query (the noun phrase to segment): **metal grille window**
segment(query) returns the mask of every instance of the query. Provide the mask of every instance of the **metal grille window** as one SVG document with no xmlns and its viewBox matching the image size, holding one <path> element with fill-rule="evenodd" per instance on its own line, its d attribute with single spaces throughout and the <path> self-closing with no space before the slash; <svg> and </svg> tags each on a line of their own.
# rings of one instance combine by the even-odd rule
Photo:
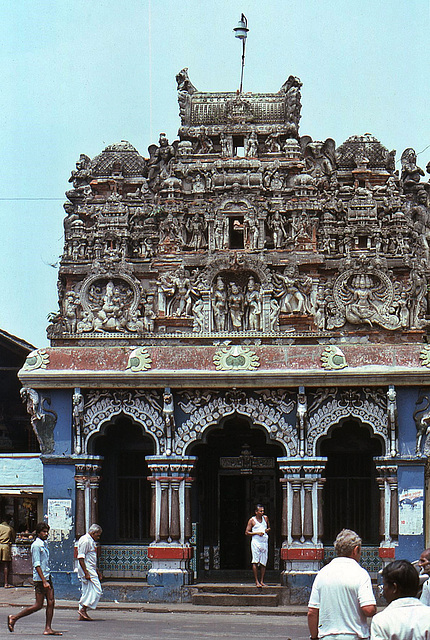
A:
<svg viewBox="0 0 430 640">
<path fill-rule="evenodd" d="M 353 422 L 349 422 L 334 430 L 331 437 L 322 443 L 321 454 L 328 457 L 325 474 L 326 478 L 323 496 L 324 533 L 323 540 L 324 544 L 331 544 L 341 529 L 346 528 L 353 529 L 361 536 L 365 544 L 374 545 L 379 544 L 378 523 L 378 504 L 379 496 L 376 481 L 376 472 L 373 457 L 381 454 L 381 444 L 377 439 L 371 438 L 368 430 Z"/>
<path fill-rule="evenodd" d="M 142 463 L 142 452 L 121 452 L 118 461 L 117 491 L 118 497 L 119 524 L 118 531 L 120 541 L 141 541 L 149 536 L 149 520 L 150 514 L 146 512 L 150 502 L 149 495 L 150 487 L 145 474 L 145 467 Z"/>
</svg>

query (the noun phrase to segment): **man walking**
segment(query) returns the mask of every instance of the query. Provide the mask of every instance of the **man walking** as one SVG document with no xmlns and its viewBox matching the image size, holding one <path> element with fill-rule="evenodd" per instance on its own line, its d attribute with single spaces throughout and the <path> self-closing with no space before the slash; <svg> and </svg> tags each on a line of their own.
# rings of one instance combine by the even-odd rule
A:
<svg viewBox="0 0 430 640">
<path fill-rule="evenodd" d="M 388 605 L 385 610 L 375 615 L 371 624 L 371 640 L 390 640 L 397 638 L 404 640 L 430 640 L 430 608 L 416 598 L 419 586 L 419 578 L 416 570 L 412 564 L 405 560 L 398 560 L 387 565 L 382 571 L 383 585 L 383 593 Z"/>
<path fill-rule="evenodd" d="M 255 582 L 257 587 L 261 587 L 265 586 L 264 581 L 268 555 L 268 533 L 270 529 L 269 519 L 264 514 L 264 507 L 259 503 L 255 508 L 255 515 L 249 519 L 245 532 L 246 535 L 251 536 L 251 541 L 252 565 Z M 258 567 L 260 567 L 260 578 L 258 578 Z"/>
<path fill-rule="evenodd" d="M 35 588 L 35 604 L 24 609 L 17 614 L 8 616 L 7 625 L 10 632 L 14 632 L 14 627 L 18 619 L 34 613 L 42 608 L 45 597 L 47 602 L 46 609 L 46 619 L 44 635 L 49 635 L 62 636 L 61 632 L 53 630 L 51 626 L 55 606 L 54 591 L 50 574 L 49 561 L 49 551 L 46 541 L 48 537 L 50 528 L 47 523 L 41 522 L 36 525 L 36 538 L 31 547 L 31 551 L 33 570 L 33 580 Z"/>
<path fill-rule="evenodd" d="M 87 612 L 88 608 L 92 609 L 96 608 L 102 594 L 102 589 L 100 581 L 102 576 L 97 567 L 97 542 L 100 538 L 102 531 L 101 526 L 94 524 L 89 527 L 88 532 L 79 539 L 77 548 L 78 552 L 77 556 L 79 565 L 78 568 L 78 576 L 81 582 L 81 596 L 78 609 L 79 619 L 82 621 L 92 621 Z"/>
<path fill-rule="evenodd" d="M 373 616 L 376 612 L 376 603 L 371 584 L 369 573 L 359 565 L 361 553 L 361 539 L 355 532 L 344 528 L 337 536 L 334 545 L 337 557 L 319 571 L 314 581 L 308 606 L 308 623 L 311 640 L 326 638 L 333 640 L 360 640 L 369 638 L 369 628 L 366 618 Z"/>
<path fill-rule="evenodd" d="M 4 588 L 11 588 L 12 586 L 9 582 L 9 573 L 12 559 L 11 552 L 11 547 L 15 539 L 15 530 L 7 523 L 6 519 L 2 519 L 0 526 L 0 563 L 3 567 L 4 581 Z"/>
</svg>

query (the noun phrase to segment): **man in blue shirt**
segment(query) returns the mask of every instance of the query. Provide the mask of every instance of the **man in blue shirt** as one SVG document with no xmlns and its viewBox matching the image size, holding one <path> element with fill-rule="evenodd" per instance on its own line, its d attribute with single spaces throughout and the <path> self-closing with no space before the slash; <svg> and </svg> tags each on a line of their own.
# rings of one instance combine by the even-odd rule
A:
<svg viewBox="0 0 430 640">
<path fill-rule="evenodd" d="M 18 619 L 29 615 L 41 609 L 43 605 L 45 597 L 47 602 L 46 611 L 46 621 L 44 635 L 63 635 L 58 631 L 54 631 L 51 626 L 54 610 L 55 601 L 54 598 L 54 591 L 51 578 L 49 564 L 49 551 L 46 543 L 49 533 L 49 527 L 47 523 L 43 522 L 36 525 L 36 538 L 31 546 L 31 550 L 33 570 L 33 578 L 35 589 L 35 603 L 19 612 L 18 614 L 8 616 L 7 626 L 9 631 L 13 633 L 15 624 Z"/>
</svg>

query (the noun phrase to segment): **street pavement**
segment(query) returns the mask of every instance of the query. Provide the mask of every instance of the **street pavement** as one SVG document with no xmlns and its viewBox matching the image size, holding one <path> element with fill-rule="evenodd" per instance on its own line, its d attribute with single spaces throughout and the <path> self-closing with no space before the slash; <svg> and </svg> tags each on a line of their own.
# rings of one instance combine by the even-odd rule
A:
<svg viewBox="0 0 430 640">
<path fill-rule="evenodd" d="M 77 601 L 57 600 L 52 628 L 62 631 L 66 640 L 181 640 L 200 640 L 205 639 L 228 640 L 245 639 L 251 635 L 261 640 L 308 640 L 309 635 L 305 613 L 306 607 L 293 606 L 265 607 L 231 607 L 197 606 L 193 604 L 101 602 L 96 611 L 91 613 L 94 622 L 80 622 L 77 613 Z M 29 587 L 19 587 L 11 589 L 0 588 L 0 639 L 33 640 L 38 637 L 42 637 L 45 621 L 45 610 L 40 611 L 18 621 L 13 634 L 7 631 L 7 616 L 34 602 L 34 589 Z"/>
<path fill-rule="evenodd" d="M 187 611 L 177 611 L 168 613 L 131 610 L 121 610 L 111 611 L 103 609 L 92 612 L 93 622 L 79 622 L 76 610 L 60 609 L 54 613 L 53 628 L 63 632 L 65 640 L 163 640 L 199 640 L 203 639 L 226 640 L 246 639 L 252 636 L 261 640 L 288 640 L 307 640 L 309 635 L 305 616 L 259 615 L 252 613 L 194 613 Z M 33 640 L 37 637 L 42 637 L 45 619 L 44 611 L 40 611 L 18 621 L 13 634 L 7 632 L 7 615 L 17 609 L 7 609 L 4 605 L 0 607 L 0 638 L 15 638 L 21 640 Z"/>
</svg>

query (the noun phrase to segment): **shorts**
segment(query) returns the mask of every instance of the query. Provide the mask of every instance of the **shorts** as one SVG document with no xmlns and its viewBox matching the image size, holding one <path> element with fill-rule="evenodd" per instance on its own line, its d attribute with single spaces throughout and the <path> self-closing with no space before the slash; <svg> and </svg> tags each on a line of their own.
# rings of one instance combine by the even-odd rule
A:
<svg viewBox="0 0 430 640">
<path fill-rule="evenodd" d="M 263 546 L 251 545 L 252 557 L 252 561 L 251 559 L 252 564 L 260 564 L 266 567 L 268 555 L 268 545 Z"/>
<path fill-rule="evenodd" d="M 43 588 L 43 582 L 41 581 L 33 581 L 34 583 L 35 590 L 35 594 L 40 594 L 45 596 L 46 594 L 47 588 Z M 49 584 L 51 589 L 53 589 L 52 579 L 50 575 L 47 581 L 48 581 Z"/>
<path fill-rule="evenodd" d="M 11 552 L 11 548 L 9 544 L 5 543 L 0 543 L 0 561 L 8 562 L 12 560 Z"/>
</svg>

